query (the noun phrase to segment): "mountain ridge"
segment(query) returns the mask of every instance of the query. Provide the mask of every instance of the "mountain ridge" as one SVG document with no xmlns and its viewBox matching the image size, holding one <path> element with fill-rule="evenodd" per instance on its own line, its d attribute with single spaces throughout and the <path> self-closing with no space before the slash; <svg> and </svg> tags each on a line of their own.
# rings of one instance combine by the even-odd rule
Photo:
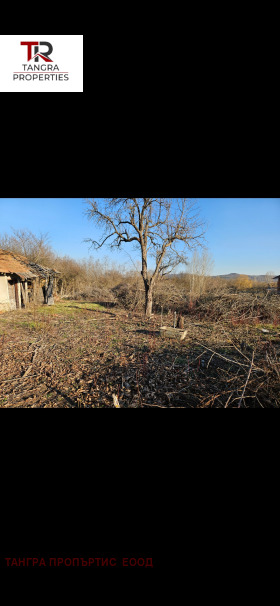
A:
<svg viewBox="0 0 280 606">
<path fill-rule="evenodd" d="M 267 282 L 271 280 L 274 276 L 269 277 L 266 275 L 261 274 L 259 275 L 240 274 L 238 273 L 228 273 L 230 274 L 218 275 L 212 277 L 217 277 L 225 279 L 237 279 L 239 276 L 244 275 L 248 276 L 249 279 L 258 281 L 259 282 Z"/>
</svg>

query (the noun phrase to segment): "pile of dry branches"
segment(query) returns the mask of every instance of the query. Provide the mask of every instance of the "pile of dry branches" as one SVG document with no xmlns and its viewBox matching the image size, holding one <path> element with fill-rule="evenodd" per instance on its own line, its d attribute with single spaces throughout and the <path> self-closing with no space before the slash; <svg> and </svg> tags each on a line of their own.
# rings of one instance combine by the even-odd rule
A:
<svg viewBox="0 0 280 606">
<path fill-rule="evenodd" d="M 138 310 L 144 308 L 145 295 L 143 285 L 143 281 L 137 279 L 130 282 L 122 282 L 113 288 L 111 291 L 115 300 L 119 303 L 122 308 L 133 310 Z"/>
<path fill-rule="evenodd" d="M 159 280 L 154 289 L 153 306 L 153 312 L 160 312 L 162 308 L 165 313 L 169 310 L 183 311 L 188 303 L 188 296 L 185 290 L 176 285 L 170 280 Z M 126 282 L 122 282 L 113 288 L 111 291 L 114 297 L 118 302 L 122 306 L 126 309 L 141 311 L 144 307 L 145 301 L 145 292 L 142 278 L 136 275 L 132 278 L 128 278 Z"/>
<path fill-rule="evenodd" d="M 254 346 L 240 349 L 240 345 L 234 344 L 232 351 L 229 355 L 216 349 L 210 348 L 201 343 L 196 342 L 200 347 L 200 351 L 195 361 L 199 370 L 199 380 L 196 386 L 196 393 L 197 407 L 248 407 L 253 408 L 280 407 L 280 367 L 279 342 L 258 342 Z"/>
<path fill-rule="evenodd" d="M 236 294 L 216 294 L 206 295 L 195 301 L 195 304 L 190 304 L 184 309 L 185 313 L 193 313 L 201 319 L 208 319 L 212 321 L 216 321 L 220 320 L 228 322 L 239 323 L 257 322 L 276 323 L 280 323 L 280 298 L 278 294 L 263 293 L 240 293 Z"/>
</svg>

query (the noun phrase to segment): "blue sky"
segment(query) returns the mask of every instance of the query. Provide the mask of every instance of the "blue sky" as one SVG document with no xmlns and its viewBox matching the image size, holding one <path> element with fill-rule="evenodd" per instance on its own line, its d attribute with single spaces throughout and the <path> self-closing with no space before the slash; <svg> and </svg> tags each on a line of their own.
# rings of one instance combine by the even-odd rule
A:
<svg viewBox="0 0 280 606">
<path fill-rule="evenodd" d="M 200 215 L 207 223 L 206 244 L 214 262 L 212 274 L 220 274 L 233 272 L 249 274 L 265 274 L 268 270 L 280 274 L 280 240 L 279 236 L 280 216 L 280 198 L 225 198 L 221 199 L 207 198 L 197 198 L 196 200 Z M 111 252 L 107 247 L 98 251 L 89 250 L 89 245 L 82 241 L 88 237 L 98 238 L 98 232 L 93 223 L 89 222 L 84 213 L 86 206 L 82 198 L 59 198 L 37 199 L 33 198 L 11 199 L 0 198 L 0 234 L 11 234 L 11 228 L 20 229 L 26 228 L 37 234 L 41 232 L 49 234 L 50 242 L 59 255 L 68 255 L 77 259 L 92 257 L 101 260 L 105 257 L 119 265 L 132 266 L 131 258 L 137 261 L 137 254 L 129 244 L 120 251 Z"/>
</svg>

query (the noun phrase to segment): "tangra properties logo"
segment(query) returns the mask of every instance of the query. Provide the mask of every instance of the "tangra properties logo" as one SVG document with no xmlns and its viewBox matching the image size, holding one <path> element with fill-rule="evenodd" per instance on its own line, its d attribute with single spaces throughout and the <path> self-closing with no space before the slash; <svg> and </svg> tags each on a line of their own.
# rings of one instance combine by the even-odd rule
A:
<svg viewBox="0 0 280 606">
<path fill-rule="evenodd" d="M 53 52 L 53 46 L 50 42 L 42 41 L 41 42 L 35 41 L 21 41 L 21 46 L 27 48 L 27 63 L 22 63 L 23 70 L 19 71 L 13 73 L 13 80 L 24 81 L 54 81 L 52 80 L 61 81 L 69 80 L 69 72 L 64 71 L 60 71 L 59 67 L 53 60 L 50 56 Z"/>
<path fill-rule="evenodd" d="M 47 62 L 52 62 L 52 60 L 48 58 L 49 56 L 53 51 L 53 46 L 48 42 L 21 42 L 22 47 L 23 46 L 27 46 L 27 59 L 29 62 L 32 58 L 32 49 L 33 45 L 35 47 L 34 51 L 35 53 L 33 58 L 37 63 L 39 60 L 39 56 Z M 42 46 L 47 46 L 48 48 L 48 52 L 43 52 L 39 53 L 39 45 Z"/>
</svg>

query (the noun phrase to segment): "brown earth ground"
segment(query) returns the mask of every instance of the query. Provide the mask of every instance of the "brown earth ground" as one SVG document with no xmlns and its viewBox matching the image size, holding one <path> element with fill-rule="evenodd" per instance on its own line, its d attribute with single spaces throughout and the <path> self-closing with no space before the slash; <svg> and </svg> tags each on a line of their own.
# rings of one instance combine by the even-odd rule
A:
<svg viewBox="0 0 280 606">
<path fill-rule="evenodd" d="M 164 408 L 245 407 L 280 407 L 280 325 L 252 324 L 247 325 L 229 322 L 196 321 L 195 317 L 185 316 L 186 338 L 181 342 L 171 338 L 165 339 L 160 337 L 161 316 L 155 314 L 148 322 L 141 313 L 130 313 L 117 307 L 111 308 L 89 302 L 65 301 L 52 306 L 44 306 L 26 310 L 19 310 L 0 314 L 0 407 L 95 408 L 119 407 L 128 408 L 160 407 Z M 173 318 L 171 313 L 163 318 L 164 325 L 173 326 Z"/>
</svg>

